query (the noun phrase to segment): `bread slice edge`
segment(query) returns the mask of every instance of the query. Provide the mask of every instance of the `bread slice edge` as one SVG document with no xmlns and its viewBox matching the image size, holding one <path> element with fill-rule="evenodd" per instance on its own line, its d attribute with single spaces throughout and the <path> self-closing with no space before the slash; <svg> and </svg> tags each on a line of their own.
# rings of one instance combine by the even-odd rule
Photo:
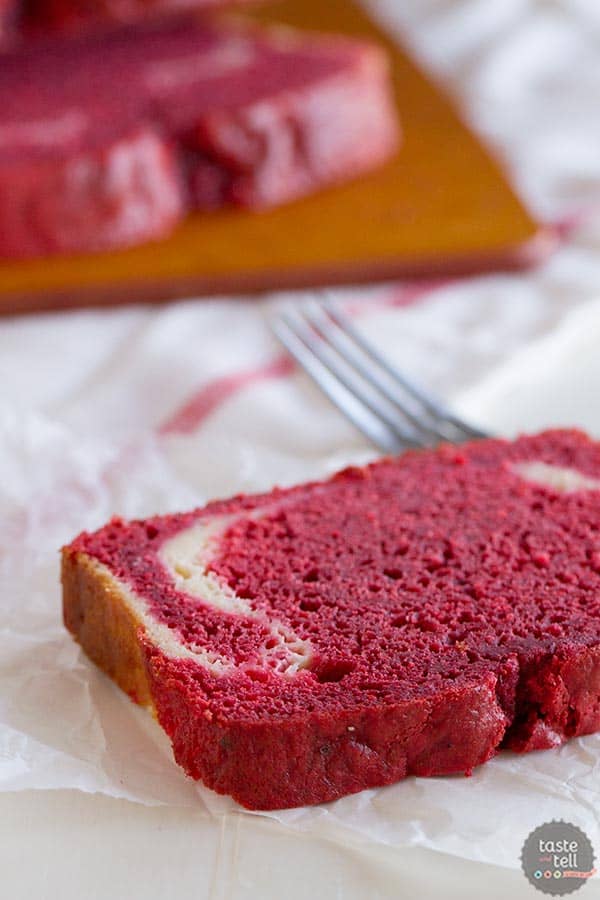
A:
<svg viewBox="0 0 600 900">
<path fill-rule="evenodd" d="M 128 605 L 125 597 L 117 582 L 106 567 L 83 552 L 74 552 L 67 547 L 62 549 L 61 570 L 61 579 L 63 591 L 63 616 L 64 624 L 92 661 L 114 681 L 133 701 L 155 713 L 145 662 L 139 637 L 144 630 L 143 624 Z"/>
</svg>

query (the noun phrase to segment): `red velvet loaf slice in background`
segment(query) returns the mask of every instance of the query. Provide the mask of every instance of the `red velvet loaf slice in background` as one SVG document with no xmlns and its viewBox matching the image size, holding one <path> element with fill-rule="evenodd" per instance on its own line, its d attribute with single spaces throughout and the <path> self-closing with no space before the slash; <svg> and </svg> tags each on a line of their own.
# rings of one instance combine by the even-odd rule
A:
<svg viewBox="0 0 600 900">
<path fill-rule="evenodd" d="M 65 139 L 72 125 L 77 129 L 77 114 L 66 113 L 56 120 L 52 144 L 47 147 L 36 146 L 34 152 L 21 154 L 13 144 L 10 153 L 0 153 L 0 250 L 3 256 L 18 258 L 56 253 L 93 252 L 120 248 L 163 237 L 173 229 L 186 211 L 178 162 L 171 147 L 152 129 L 133 124 L 120 132 L 111 126 L 110 132 L 96 131 L 96 120 L 85 128 L 85 141 L 64 156 L 64 143 L 59 137 L 59 130 L 64 127 Z"/>
<path fill-rule="evenodd" d="M 131 522 L 116 519 L 94 534 L 83 533 L 63 551 L 64 622 L 88 654 L 136 700 L 152 708 L 172 741 L 176 759 L 192 777 L 252 808 L 278 808 L 326 801 L 366 788 L 392 783 L 408 775 L 467 773 L 504 747 L 522 751 L 553 747 L 573 736 L 600 730 L 600 446 L 579 432 L 563 431 L 506 441 L 490 440 L 420 452 L 341 472 L 327 482 L 213 503 L 190 513 Z"/>
<path fill-rule="evenodd" d="M 188 210 L 213 208 L 232 203 L 252 208 L 276 205 L 361 174 L 384 162 L 398 147 L 398 131 L 385 56 L 371 44 L 342 38 L 308 35 L 280 28 L 263 29 L 233 23 L 214 25 L 189 18 L 153 26 L 127 27 L 72 39 L 58 37 L 32 40 L 0 56 L 0 256 L 17 257 L 118 248 L 167 235 Z"/>
<path fill-rule="evenodd" d="M 107 22 L 131 23 L 173 14 L 179 14 L 185 10 L 205 11 L 245 5 L 255 0 L 29 0 L 28 9 L 30 23 L 38 27 L 47 27 L 73 30 L 97 27 Z"/>
</svg>

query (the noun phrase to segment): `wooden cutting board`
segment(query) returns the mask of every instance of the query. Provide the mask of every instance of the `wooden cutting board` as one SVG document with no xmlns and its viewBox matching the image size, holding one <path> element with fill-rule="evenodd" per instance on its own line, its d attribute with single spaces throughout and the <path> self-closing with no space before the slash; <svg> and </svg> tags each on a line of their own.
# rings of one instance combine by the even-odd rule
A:
<svg viewBox="0 0 600 900">
<path fill-rule="evenodd" d="M 321 283 L 345 283 L 413 276 L 451 274 L 528 265 L 540 259 L 553 245 L 552 235 L 532 219 L 509 186 L 500 167 L 463 124 L 451 104 L 403 51 L 350 0 L 284 0 L 263 5 L 253 16 L 265 22 L 276 21 L 304 28 L 367 36 L 386 46 L 391 54 L 398 107 L 404 130 L 404 144 L 396 159 L 372 175 L 270 212 L 254 213 L 231 209 L 214 213 L 193 215 L 166 241 L 116 253 L 20 262 L 0 262 L 0 312 L 18 312 L 85 305 L 164 300 L 184 296 L 292 287 Z"/>
</svg>

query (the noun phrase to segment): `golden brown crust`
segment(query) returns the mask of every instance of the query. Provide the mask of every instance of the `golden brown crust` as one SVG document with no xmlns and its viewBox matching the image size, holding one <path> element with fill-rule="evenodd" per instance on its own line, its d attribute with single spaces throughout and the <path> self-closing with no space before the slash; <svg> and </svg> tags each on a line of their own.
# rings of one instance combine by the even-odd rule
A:
<svg viewBox="0 0 600 900">
<path fill-rule="evenodd" d="M 136 703 L 154 709 L 138 635 L 143 626 L 127 606 L 117 586 L 100 564 L 84 553 L 75 553 L 64 547 L 62 554 L 63 617 L 65 625 L 92 660 L 128 694 Z"/>
</svg>

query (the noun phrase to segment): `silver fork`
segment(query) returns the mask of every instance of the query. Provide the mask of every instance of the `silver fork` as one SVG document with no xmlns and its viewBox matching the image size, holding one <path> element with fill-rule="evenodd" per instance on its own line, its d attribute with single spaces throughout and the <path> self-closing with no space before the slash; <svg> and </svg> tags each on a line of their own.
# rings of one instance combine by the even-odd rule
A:
<svg viewBox="0 0 600 900">
<path fill-rule="evenodd" d="M 322 302 L 311 301 L 301 306 L 287 308 L 274 317 L 271 323 L 274 333 L 287 350 L 341 412 L 376 446 L 385 453 L 397 453 L 408 448 L 433 446 L 443 441 L 456 443 L 487 437 L 485 432 L 468 424 L 454 414 L 442 403 L 387 360 L 356 330 L 348 318 L 329 299 Z"/>
</svg>

